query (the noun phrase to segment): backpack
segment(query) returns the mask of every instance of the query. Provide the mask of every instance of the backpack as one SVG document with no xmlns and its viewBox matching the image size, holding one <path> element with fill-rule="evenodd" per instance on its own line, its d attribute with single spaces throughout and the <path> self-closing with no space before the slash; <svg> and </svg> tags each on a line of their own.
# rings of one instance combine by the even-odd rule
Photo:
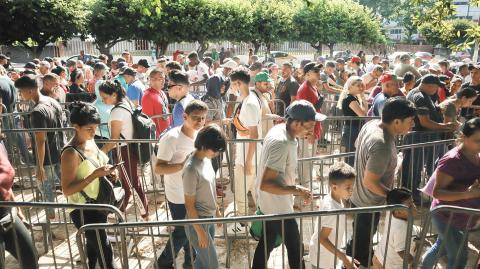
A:
<svg viewBox="0 0 480 269">
<path fill-rule="evenodd" d="M 119 107 L 125 109 L 131 113 L 132 119 L 133 135 L 133 139 L 151 139 L 155 138 L 156 126 L 152 119 L 148 116 L 142 112 L 142 108 L 140 106 L 132 110 L 131 106 L 125 103 L 120 103 L 115 105 L 113 109 Z M 153 151 L 151 143 L 129 143 L 129 149 L 138 159 L 140 164 L 142 165 L 147 163 L 151 160 L 151 156 Z M 122 139 L 125 138 L 121 134 Z"/>
</svg>

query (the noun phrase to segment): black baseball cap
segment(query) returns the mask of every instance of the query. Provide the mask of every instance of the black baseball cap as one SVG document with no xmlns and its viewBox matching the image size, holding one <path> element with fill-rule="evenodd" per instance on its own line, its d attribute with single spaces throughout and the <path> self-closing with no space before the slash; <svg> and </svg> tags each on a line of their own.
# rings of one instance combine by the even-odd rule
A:
<svg viewBox="0 0 480 269">
<path fill-rule="evenodd" d="M 149 62 L 145 59 L 141 59 L 138 61 L 138 65 L 142 66 L 148 69 L 150 66 L 148 63 Z"/>
<path fill-rule="evenodd" d="M 37 69 L 37 65 L 36 64 L 32 62 L 29 62 L 25 64 L 24 68 L 27 69 Z"/>
<path fill-rule="evenodd" d="M 317 113 L 313 105 L 309 102 L 305 100 L 298 100 L 293 102 L 287 107 L 286 112 L 286 118 L 289 119 L 305 121 L 322 121 L 326 119 L 327 117 L 326 115 L 319 113 Z"/>
<path fill-rule="evenodd" d="M 320 72 L 323 65 L 315 63 L 316 62 L 311 62 L 307 64 L 306 64 L 303 69 L 305 74 L 310 71 L 316 72 Z"/>
<path fill-rule="evenodd" d="M 430 74 L 426 74 L 428 75 L 423 76 L 421 80 L 421 83 L 424 84 L 435 84 L 441 87 L 444 87 L 445 85 L 446 84 L 442 82 L 437 75 Z"/>
<path fill-rule="evenodd" d="M 136 72 L 133 68 L 129 67 L 125 67 L 124 69 L 123 67 L 120 73 L 121 75 L 125 75 L 136 76 Z"/>
</svg>

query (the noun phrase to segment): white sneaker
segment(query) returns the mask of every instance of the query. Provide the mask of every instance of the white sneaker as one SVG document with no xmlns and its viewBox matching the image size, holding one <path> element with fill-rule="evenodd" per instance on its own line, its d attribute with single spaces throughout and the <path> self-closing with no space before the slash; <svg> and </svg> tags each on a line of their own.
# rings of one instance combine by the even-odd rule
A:
<svg viewBox="0 0 480 269">
<path fill-rule="evenodd" d="M 246 226 L 241 224 L 241 223 L 236 222 L 234 223 L 229 223 L 227 226 L 227 234 L 230 235 L 239 236 L 243 236 L 247 235 L 247 233 Z"/>
</svg>

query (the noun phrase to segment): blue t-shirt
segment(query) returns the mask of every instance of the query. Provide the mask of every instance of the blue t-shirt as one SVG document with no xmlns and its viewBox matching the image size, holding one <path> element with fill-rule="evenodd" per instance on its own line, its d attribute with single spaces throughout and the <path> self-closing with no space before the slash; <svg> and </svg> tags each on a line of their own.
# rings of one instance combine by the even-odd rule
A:
<svg viewBox="0 0 480 269">
<path fill-rule="evenodd" d="M 131 83 L 128 87 L 127 93 L 127 97 L 132 101 L 138 101 L 139 105 L 141 105 L 141 100 L 143 96 L 143 92 L 145 91 L 145 87 L 143 83 L 139 80 L 135 80 L 135 81 Z"/>
<path fill-rule="evenodd" d="M 96 99 L 93 103 L 97 110 L 100 116 L 101 124 L 97 129 L 96 134 L 103 137 L 108 138 L 110 138 L 110 134 L 108 126 L 108 124 L 110 116 L 110 112 L 113 107 L 113 105 L 108 105 L 104 103 L 103 102 L 100 96 L 99 87 L 104 81 L 105 80 L 98 80 L 95 85 L 95 93 L 97 98 Z"/>
<path fill-rule="evenodd" d="M 373 116 L 381 116 L 382 114 L 383 108 L 386 102 L 389 97 L 387 96 L 382 92 L 375 97 L 375 98 L 373 102 Z"/>
<path fill-rule="evenodd" d="M 183 115 L 186 107 L 191 101 L 195 99 L 191 94 L 187 94 L 187 95 L 175 103 L 172 114 L 173 121 L 172 124 L 172 128 L 175 127 L 183 125 L 184 119 Z"/>
</svg>

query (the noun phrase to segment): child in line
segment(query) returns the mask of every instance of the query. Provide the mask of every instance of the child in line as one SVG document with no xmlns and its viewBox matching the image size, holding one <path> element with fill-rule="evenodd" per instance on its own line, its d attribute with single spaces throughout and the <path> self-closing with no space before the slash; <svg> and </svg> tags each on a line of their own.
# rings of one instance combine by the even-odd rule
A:
<svg viewBox="0 0 480 269">
<path fill-rule="evenodd" d="M 314 233 L 311 238 L 309 252 L 312 269 L 332 269 L 337 267 L 341 262 L 346 269 L 358 268 L 354 263 L 358 263 L 351 258 L 340 249 L 346 244 L 345 231 L 345 215 L 331 215 L 320 217 L 316 225 Z M 330 192 L 322 201 L 321 211 L 340 210 L 345 208 L 344 201 L 350 198 L 352 194 L 356 173 L 352 167 L 342 161 L 333 165 L 330 169 L 328 179 L 329 180 Z"/>
<path fill-rule="evenodd" d="M 413 262 L 415 249 L 415 244 L 412 239 L 410 251 L 407 253 L 405 252 L 408 226 L 408 210 L 394 210 L 390 222 L 390 213 L 387 213 L 385 220 L 385 225 L 384 230 L 373 259 L 373 262 L 375 269 L 387 268 L 390 269 L 399 269 L 403 268 L 404 259 L 408 259 L 409 266 Z M 387 193 L 387 205 L 395 205 L 402 204 L 411 209 L 414 215 L 416 214 L 416 207 L 413 200 L 411 192 L 407 189 L 402 188 L 398 189 L 393 189 Z M 411 239 L 418 235 L 418 231 L 413 227 Z M 390 230 L 388 238 L 388 246 L 387 243 L 387 235 Z M 388 229 L 389 221 L 390 223 L 390 229 Z M 383 265 L 385 259 L 385 267 Z M 386 253 L 386 260 L 385 257 L 385 251 Z"/>
</svg>

